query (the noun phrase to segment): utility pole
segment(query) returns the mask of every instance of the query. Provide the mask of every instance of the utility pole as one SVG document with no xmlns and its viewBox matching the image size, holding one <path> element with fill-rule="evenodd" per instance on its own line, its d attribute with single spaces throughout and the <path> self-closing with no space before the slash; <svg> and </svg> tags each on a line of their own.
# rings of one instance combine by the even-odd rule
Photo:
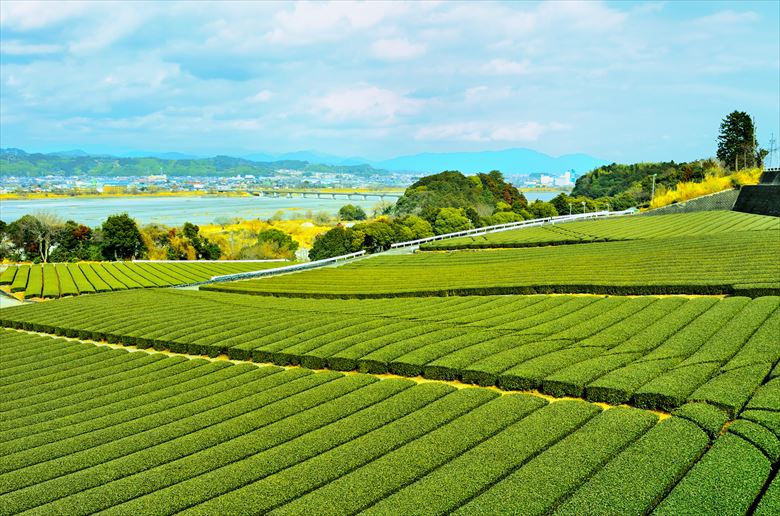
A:
<svg viewBox="0 0 780 516">
<path fill-rule="evenodd" d="M 569 214 L 571 217 L 572 213 L 572 203 L 570 202 L 568 203 L 569 207 Z"/>
<path fill-rule="evenodd" d="M 585 201 L 582 201 L 583 210 L 583 214 L 587 213 L 586 212 L 586 205 Z"/>
<path fill-rule="evenodd" d="M 651 204 L 654 199 L 655 185 L 656 179 L 656 175 L 658 174 L 653 174 L 652 177 L 652 181 L 651 200 Z"/>
<path fill-rule="evenodd" d="M 752 145 L 751 150 L 752 156 L 751 160 L 753 164 L 753 168 L 757 166 L 756 159 L 757 150 L 756 146 L 755 127 L 755 121 L 753 116 L 751 116 L 751 121 L 753 130 L 752 131 Z"/>
<path fill-rule="evenodd" d="M 776 139 L 775 141 L 774 133 L 772 133 L 769 143 L 769 147 L 767 157 L 768 164 L 763 168 L 772 168 L 773 162 L 773 156 L 777 149 L 775 148 L 776 144 Z"/>
</svg>

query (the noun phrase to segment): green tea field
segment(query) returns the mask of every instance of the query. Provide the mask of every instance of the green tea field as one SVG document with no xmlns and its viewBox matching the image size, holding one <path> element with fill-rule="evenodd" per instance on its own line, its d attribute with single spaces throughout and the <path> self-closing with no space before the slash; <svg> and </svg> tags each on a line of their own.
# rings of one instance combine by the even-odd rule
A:
<svg viewBox="0 0 780 516">
<path fill-rule="evenodd" d="M 41 272 L 41 295 L 54 278 L 63 297 L 0 309 L 0 514 L 134 515 L 191 514 L 649 515 L 780 515 L 780 231 L 775 220 L 718 212 L 671 217 L 640 217 L 588 222 L 593 239 L 525 248 L 377 254 L 342 265 L 256 279 L 202 285 L 199 290 L 164 288 L 244 269 L 211 269 L 201 264 L 72 264 L 15 269 L 11 284 L 23 276 L 28 290 L 33 269 Z M 60 274 L 75 281 L 74 270 L 118 283 L 85 296 L 65 294 Z"/>
<path fill-rule="evenodd" d="M 780 297 L 682 298 L 575 296 L 520 296 L 425 299 L 388 299 L 364 301 L 275 299 L 217 293 L 168 290 L 145 290 L 111 294 L 109 305 L 104 294 L 27 307 L 9 308 L 0 313 L 0 325 L 21 329 L 211 357 L 224 354 L 233 359 L 338 370 L 454 380 L 512 390 L 537 390 L 554 396 L 579 396 L 588 400 L 669 410 L 689 401 L 706 401 L 735 415 L 780 359 Z"/>
<path fill-rule="evenodd" d="M 574 244 L 591 242 L 706 235 L 747 231 L 780 230 L 780 220 L 774 217 L 729 211 L 722 211 L 652 216 L 627 216 L 610 219 L 577 221 L 505 231 L 470 237 L 462 237 L 428 243 L 421 245 L 422 250 L 446 250 L 527 247 Z"/>
<path fill-rule="evenodd" d="M 162 263 L 146 262 L 96 262 L 94 263 L 66 263 L 31 265 L 10 265 L 0 275 L 0 285 L 8 285 L 11 292 L 20 292 L 27 298 L 51 298 L 99 292 L 178 285 L 196 283 L 208 280 L 213 276 L 239 273 L 278 267 L 285 264 L 274 262 L 203 262 Z"/>
<path fill-rule="evenodd" d="M 519 249 L 440 252 L 418 252 L 412 255 L 381 255 L 339 267 L 307 271 L 291 276 L 209 285 L 203 289 L 261 295 L 361 298 L 402 296 L 555 293 L 585 293 L 635 295 L 656 294 L 732 294 L 754 296 L 780 293 L 780 229 L 703 235 Z"/>
<path fill-rule="evenodd" d="M 0 513 L 61 514 L 261 514 L 423 513 L 494 514 L 520 511 L 524 514 L 619 514 L 744 513 L 755 506 L 758 515 L 778 511 L 777 486 L 766 490 L 780 451 L 776 414 L 780 407 L 780 378 L 764 382 L 724 434 L 725 413 L 705 403 L 686 404 L 669 417 L 634 408 L 608 408 L 578 400 L 548 401 L 537 396 L 398 379 L 243 364 L 134 352 L 4 330 L 2 334 L 2 403 L 0 483 Z"/>
</svg>

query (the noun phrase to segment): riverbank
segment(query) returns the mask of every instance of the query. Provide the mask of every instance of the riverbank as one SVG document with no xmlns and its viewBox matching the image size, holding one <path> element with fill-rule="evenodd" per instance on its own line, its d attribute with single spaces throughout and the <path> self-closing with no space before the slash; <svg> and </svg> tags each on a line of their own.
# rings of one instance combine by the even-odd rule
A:
<svg viewBox="0 0 780 516">
<path fill-rule="evenodd" d="M 358 205 L 371 215 L 380 202 L 376 199 L 331 199 L 308 197 L 261 197 L 249 195 L 171 195 L 143 196 L 132 196 L 40 198 L 15 200 L 7 199 L 2 200 L 2 220 L 9 223 L 27 214 L 50 213 L 64 220 L 73 220 L 90 227 L 100 226 L 108 216 L 124 212 L 142 225 L 151 223 L 169 226 L 180 226 L 185 222 L 201 225 L 230 223 L 235 219 L 312 219 L 333 218 L 341 207 L 346 204 Z"/>
<path fill-rule="evenodd" d="M 69 199 L 73 198 L 88 199 L 131 198 L 146 197 L 250 197 L 254 195 L 248 191 L 190 191 L 164 190 L 151 192 L 145 191 L 131 192 L 133 191 L 97 192 L 93 190 L 73 190 L 61 193 L 47 192 L 20 192 L 0 193 L 0 200 L 29 200 L 52 199 Z M 289 188 L 273 189 L 283 194 L 289 191 L 300 192 L 316 192 L 339 193 L 357 193 L 370 194 L 375 192 L 390 193 L 403 193 L 406 189 L 402 187 L 394 188 L 387 188 L 303 188 L 293 189 Z M 535 189 L 539 191 L 546 191 L 541 189 Z"/>
<path fill-rule="evenodd" d="M 215 197 L 251 197 L 251 193 L 242 191 L 224 192 L 194 191 L 170 191 L 148 192 L 110 192 L 104 193 L 71 191 L 66 193 L 38 192 L 6 193 L 0 194 L 0 200 L 29 200 L 52 199 L 103 199 L 126 198 L 151 197 L 202 197 L 206 196 Z"/>
</svg>

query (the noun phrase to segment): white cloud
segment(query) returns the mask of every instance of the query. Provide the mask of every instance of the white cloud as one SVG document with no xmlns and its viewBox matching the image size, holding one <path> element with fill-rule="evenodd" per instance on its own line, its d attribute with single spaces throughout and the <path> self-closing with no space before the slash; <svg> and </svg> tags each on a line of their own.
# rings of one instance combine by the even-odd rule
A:
<svg viewBox="0 0 780 516">
<path fill-rule="evenodd" d="M 526 123 L 516 124 L 498 127 L 491 131 L 489 137 L 490 141 L 505 141 L 509 142 L 516 141 L 535 141 L 542 135 L 550 132 L 559 131 L 570 129 L 569 125 L 556 122 L 545 124 L 534 122 L 528 122 Z"/>
<path fill-rule="evenodd" d="M 314 104 L 317 111 L 324 112 L 326 116 L 332 119 L 355 119 L 389 121 L 400 115 L 412 114 L 418 111 L 422 105 L 422 101 L 409 98 L 393 91 L 372 86 L 363 87 L 333 92 L 319 99 Z"/>
<path fill-rule="evenodd" d="M 262 129 L 264 126 L 260 120 L 256 119 L 241 119 L 239 120 L 234 120 L 230 122 L 230 125 L 235 128 L 244 131 L 256 131 Z"/>
<path fill-rule="evenodd" d="M 556 122 L 547 124 L 532 121 L 520 123 L 511 123 L 497 126 L 492 124 L 481 122 L 467 122 L 426 126 L 419 129 L 415 135 L 416 140 L 447 141 L 492 142 L 528 142 L 535 141 L 545 133 L 570 129 L 570 126 Z"/>
<path fill-rule="evenodd" d="M 665 8 L 668 2 L 666 1 L 653 1 L 640 4 L 631 10 L 632 15 L 648 15 L 657 13 L 662 12 Z"/>
<path fill-rule="evenodd" d="M 521 61 L 514 61 L 500 58 L 496 58 L 487 63 L 481 68 L 484 73 L 499 75 L 519 75 L 527 73 L 529 68 L 529 63 L 527 60 Z"/>
<path fill-rule="evenodd" d="M 622 25 L 628 16 L 625 12 L 609 8 L 604 2 L 596 1 L 567 0 L 542 3 L 538 10 L 538 14 L 541 24 L 549 27 L 560 24 L 567 30 L 594 31 L 600 33 L 610 29 L 614 29 Z"/>
<path fill-rule="evenodd" d="M 223 153 L 232 145 L 257 146 L 252 129 L 264 123 L 266 150 L 312 148 L 333 153 L 363 153 L 368 146 L 381 155 L 451 148 L 498 148 L 512 142 L 538 142 L 541 151 L 562 153 L 580 151 L 609 155 L 616 147 L 645 160 L 645 142 L 668 132 L 662 121 L 681 115 L 687 120 L 685 131 L 709 135 L 726 108 L 738 100 L 756 117 L 759 130 L 777 132 L 777 71 L 780 66 L 775 11 L 763 3 L 717 7 L 699 4 L 690 9 L 664 9 L 661 3 L 547 2 L 358 2 L 122 2 L 19 2 L 0 0 L 2 66 L 0 70 L 0 125 L 3 142 L 23 147 L 42 141 L 62 141 L 62 147 L 77 146 L 80 133 L 59 128 L 57 120 L 73 119 L 74 129 L 92 128 L 91 137 L 141 147 L 150 141 L 157 147 L 176 142 L 180 151 L 202 146 Z M 678 128 L 663 159 L 700 156 L 673 154 L 684 130 Z M 711 140 L 700 144 L 700 155 L 711 153 Z M 563 139 L 558 132 L 568 128 L 554 120 L 576 126 Z M 717 36 L 739 30 L 745 34 L 725 39 Z M 719 91 L 701 91 L 718 83 Z"/>
<path fill-rule="evenodd" d="M 308 44 L 315 41 L 340 39 L 350 32 L 374 27 L 388 17 L 406 12 L 408 8 L 406 4 L 392 1 L 354 2 L 350 1 L 306 2 L 301 1 L 295 3 L 292 10 L 281 10 L 274 18 L 274 29 L 267 34 L 267 39 L 272 42 L 288 45 Z"/>
<path fill-rule="evenodd" d="M 79 37 L 71 41 L 69 45 L 70 52 L 77 54 L 97 53 L 138 30 L 148 19 L 154 16 L 156 8 L 152 5 L 142 4 L 144 8 L 139 8 L 133 4 L 121 4 L 113 5 L 107 4 L 97 4 L 103 12 L 94 13 L 98 15 L 102 14 L 100 21 L 87 30 L 79 31 Z M 107 5 L 111 5 L 111 10 L 106 9 Z"/>
<path fill-rule="evenodd" d="M 405 60 L 414 58 L 423 55 L 426 49 L 424 45 L 412 43 L 408 40 L 399 38 L 397 39 L 383 39 L 375 41 L 372 46 L 372 54 L 379 59 L 391 60 Z"/>
<path fill-rule="evenodd" d="M 28 55 L 51 54 L 58 53 L 64 50 L 63 45 L 55 44 L 27 44 L 21 41 L 13 40 L 0 42 L 0 53 L 7 55 L 13 55 L 17 56 Z"/>
<path fill-rule="evenodd" d="M 478 86 L 476 87 L 469 88 L 464 92 L 464 97 L 467 102 L 476 103 L 480 103 L 488 101 L 502 101 L 512 96 L 512 88 L 508 86 L 496 87 Z"/>
<path fill-rule="evenodd" d="M 3 0 L 0 4 L 0 25 L 14 30 L 25 31 L 43 28 L 80 15 L 88 10 L 89 2 L 74 1 L 64 2 L 25 0 L 16 1 L 12 0 Z"/>
<path fill-rule="evenodd" d="M 415 134 L 415 139 L 419 140 L 470 141 L 487 141 L 478 124 L 472 123 L 453 123 L 451 124 L 440 124 L 421 127 Z"/>
<path fill-rule="evenodd" d="M 271 91 L 266 90 L 262 90 L 247 99 L 248 102 L 253 103 L 261 103 L 266 102 L 271 99 L 273 95 Z"/>
<path fill-rule="evenodd" d="M 727 29 L 742 28 L 747 23 L 756 22 L 759 18 L 757 14 L 751 11 L 739 12 L 731 10 L 725 10 L 693 20 L 692 24 L 715 29 Z"/>
</svg>

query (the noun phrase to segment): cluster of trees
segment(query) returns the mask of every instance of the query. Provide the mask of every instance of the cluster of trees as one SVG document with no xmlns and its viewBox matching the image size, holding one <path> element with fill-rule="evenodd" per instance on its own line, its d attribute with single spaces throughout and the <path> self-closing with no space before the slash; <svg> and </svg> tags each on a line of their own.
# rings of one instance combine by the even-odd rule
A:
<svg viewBox="0 0 780 516">
<path fill-rule="evenodd" d="M 467 177 L 457 171 L 446 171 L 441 173 L 424 177 L 409 187 L 390 213 L 371 222 L 362 222 L 349 227 L 340 225 L 317 237 L 309 254 L 310 258 L 316 260 L 350 253 L 362 250 L 377 252 L 388 249 L 392 243 L 412 240 L 479 227 L 543 217 L 556 216 L 558 211 L 553 203 L 538 201 L 529 203 L 522 193 L 505 181 L 499 170 Z M 339 211 L 340 220 L 364 220 L 365 214 L 359 208 L 349 205 Z"/>
<path fill-rule="evenodd" d="M 768 151 L 758 147 L 755 132 L 755 127 L 751 116 L 742 111 L 733 111 L 722 121 L 718 138 L 717 157 L 725 168 L 735 171 L 746 168 L 761 167 Z"/>
<path fill-rule="evenodd" d="M 636 205 L 636 200 L 626 192 L 613 196 L 603 196 L 596 199 L 582 195 L 569 195 L 562 193 L 548 202 L 537 200 L 530 204 L 523 194 L 505 180 L 499 170 L 467 177 L 457 171 L 446 171 L 441 173 L 424 177 L 409 187 L 389 214 L 371 222 L 362 222 L 349 227 L 339 225 L 316 238 L 309 254 L 310 259 L 317 260 L 364 250 L 371 252 L 386 250 L 394 243 L 486 226 L 539 218 L 609 209 L 622 210 Z M 350 204 L 339 210 L 340 220 L 364 220 L 366 214 Z"/>
<path fill-rule="evenodd" d="M 0 259 L 9 259 L 15 261 L 50 262 L 65 262 L 85 260 L 124 260 L 149 257 L 174 260 L 219 259 L 221 254 L 219 246 L 200 234 L 198 226 L 186 222 L 181 229 L 152 225 L 139 229 L 137 222 L 125 213 L 109 216 L 99 228 L 91 228 L 71 220 L 63 221 L 54 215 L 42 213 L 35 215 L 26 215 L 8 224 L 0 220 Z"/>
<path fill-rule="evenodd" d="M 139 232 L 143 246 L 139 253 L 144 256 L 155 259 L 180 260 L 215 260 L 220 258 L 221 252 L 219 245 L 202 236 L 199 227 L 186 221 L 182 228 L 171 228 L 155 224 L 150 224 L 143 227 Z"/>
<path fill-rule="evenodd" d="M 339 209 L 338 216 L 339 220 L 348 221 L 359 221 L 366 220 L 367 216 L 364 210 L 359 206 L 348 204 L 343 206 Z"/>
<path fill-rule="evenodd" d="M 310 259 L 317 260 L 364 250 L 376 252 L 388 249 L 392 243 L 429 237 L 434 235 L 431 224 L 423 218 L 413 215 L 407 215 L 393 218 L 382 217 L 370 222 L 356 224 L 350 227 L 340 225 L 318 236 L 315 240 L 309 254 Z"/>
<path fill-rule="evenodd" d="M 681 163 L 670 162 L 655 162 L 631 164 L 612 164 L 600 167 L 577 179 L 572 195 L 594 199 L 602 203 L 610 202 L 611 205 L 623 205 L 630 200 L 634 206 L 649 202 L 653 191 L 653 176 L 655 176 L 656 193 L 659 189 L 670 189 L 681 182 L 701 182 L 709 175 L 721 175 L 747 168 L 760 167 L 768 153 L 765 149 L 759 148 L 755 135 L 755 127 L 752 119 L 746 112 L 734 111 L 724 118 L 720 126 L 717 148 L 717 159 L 707 159 Z"/>
<path fill-rule="evenodd" d="M 82 260 L 125 259 L 140 256 L 143 249 L 143 243 L 136 223 L 125 214 L 109 216 L 100 228 L 93 229 L 71 220 L 64 221 L 48 212 L 35 215 L 25 215 L 9 224 L 0 221 L 0 258 L 18 261 L 48 262 L 75 261 Z"/>
<path fill-rule="evenodd" d="M 290 237 L 290 235 L 276 228 L 269 228 L 258 232 L 257 244 L 243 247 L 239 253 L 238 259 L 286 259 L 291 260 L 295 258 L 295 253 L 300 245 Z"/>
<path fill-rule="evenodd" d="M 690 181 L 697 182 L 702 180 L 709 174 L 720 170 L 719 164 L 716 160 L 708 159 L 686 163 L 664 162 L 655 162 L 632 164 L 619 164 L 615 163 L 600 167 L 577 179 L 572 195 L 598 199 L 608 202 L 607 198 L 624 197 L 633 199 L 634 205 L 649 202 L 652 192 L 653 176 L 655 175 L 655 186 L 670 188 L 682 181 Z"/>
<path fill-rule="evenodd" d="M 431 220 L 430 211 L 448 207 L 475 210 L 479 216 L 487 216 L 494 212 L 498 203 L 502 202 L 511 206 L 518 211 L 527 205 L 526 197 L 513 186 L 505 181 L 500 171 L 493 171 L 487 174 L 478 174 L 468 177 L 457 171 L 445 171 L 440 173 L 424 177 L 411 185 L 397 202 L 393 210 L 395 215 L 418 215 Z"/>
</svg>

